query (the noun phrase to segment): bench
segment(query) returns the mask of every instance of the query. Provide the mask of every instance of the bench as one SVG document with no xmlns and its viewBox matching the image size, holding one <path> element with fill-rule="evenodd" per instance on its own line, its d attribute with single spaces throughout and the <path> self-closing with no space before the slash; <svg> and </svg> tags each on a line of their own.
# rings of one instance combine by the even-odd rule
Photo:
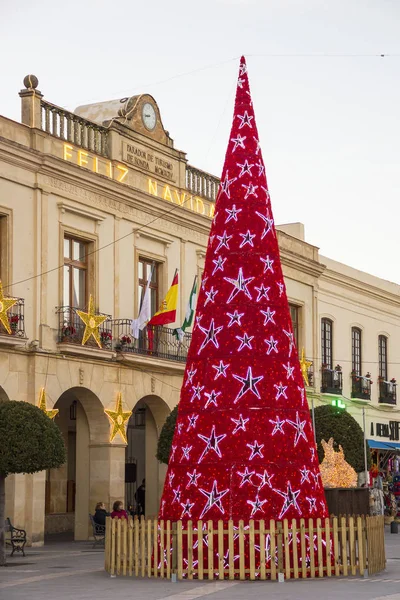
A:
<svg viewBox="0 0 400 600">
<path fill-rule="evenodd" d="M 92 526 L 93 532 L 93 536 L 94 540 L 93 547 L 94 548 L 98 545 L 103 546 L 104 548 L 105 540 L 105 526 L 96 523 L 92 514 L 89 514 L 89 518 Z"/>
<path fill-rule="evenodd" d="M 11 522 L 9 518 L 5 518 L 5 532 L 10 534 L 7 540 L 6 537 L 6 543 L 12 547 L 12 551 L 10 556 L 13 556 L 14 552 L 22 552 L 23 556 L 25 556 L 24 548 L 27 540 L 26 534 L 25 530 L 14 527 Z"/>
</svg>

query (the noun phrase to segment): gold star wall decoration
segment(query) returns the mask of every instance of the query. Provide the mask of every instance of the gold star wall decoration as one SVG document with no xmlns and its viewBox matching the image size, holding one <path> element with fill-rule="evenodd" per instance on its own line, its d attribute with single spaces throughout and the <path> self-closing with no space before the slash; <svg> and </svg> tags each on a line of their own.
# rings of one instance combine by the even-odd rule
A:
<svg viewBox="0 0 400 600">
<path fill-rule="evenodd" d="M 120 391 L 117 396 L 116 405 L 115 410 L 111 410 L 107 409 L 104 410 L 105 414 L 109 417 L 112 427 L 110 438 L 111 443 L 119 432 L 125 443 L 128 443 L 126 432 L 127 423 L 133 411 L 123 411 L 122 404 L 122 394 Z"/>
<path fill-rule="evenodd" d="M 313 364 L 312 361 L 308 361 L 305 357 L 304 346 L 302 349 L 300 362 L 300 366 L 305 385 L 308 386 L 310 385 L 308 375 L 308 371 L 309 367 Z"/>
<path fill-rule="evenodd" d="M 50 419 L 54 419 L 57 414 L 59 413 L 59 409 L 47 409 L 46 400 L 46 394 L 45 389 L 46 388 L 42 387 L 39 392 L 39 397 L 38 406 Z"/>
<path fill-rule="evenodd" d="M 99 331 L 99 327 L 108 317 L 104 315 L 96 315 L 94 312 L 94 304 L 92 295 L 90 295 L 89 302 L 88 312 L 77 310 L 78 315 L 85 325 L 85 329 L 82 340 L 82 345 L 85 345 L 91 336 L 93 337 L 100 348 L 102 347 L 100 339 Z"/>
<path fill-rule="evenodd" d="M 8 317 L 7 312 L 11 307 L 17 303 L 18 299 L 9 297 L 4 297 L 2 284 L 0 280 L 0 322 L 2 323 L 8 334 L 12 333 Z"/>
</svg>

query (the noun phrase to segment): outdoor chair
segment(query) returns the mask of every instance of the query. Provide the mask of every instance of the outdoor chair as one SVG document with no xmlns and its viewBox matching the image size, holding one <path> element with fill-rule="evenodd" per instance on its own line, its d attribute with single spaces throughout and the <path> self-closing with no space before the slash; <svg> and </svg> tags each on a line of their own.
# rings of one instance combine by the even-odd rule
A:
<svg viewBox="0 0 400 600">
<path fill-rule="evenodd" d="M 100 546 L 104 547 L 105 541 L 105 526 L 97 524 L 94 520 L 93 514 L 89 514 L 89 516 L 93 531 L 93 536 L 94 540 L 93 547 L 94 548 L 99 545 Z"/>
</svg>

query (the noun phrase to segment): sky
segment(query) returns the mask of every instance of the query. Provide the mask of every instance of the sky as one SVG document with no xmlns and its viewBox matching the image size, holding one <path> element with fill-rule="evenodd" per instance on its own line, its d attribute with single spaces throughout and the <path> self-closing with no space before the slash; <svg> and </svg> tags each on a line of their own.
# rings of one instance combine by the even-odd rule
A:
<svg viewBox="0 0 400 600">
<path fill-rule="evenodd" d="M 140 93 L 152 93 L 159 106 L 163 123 L 175 142 L 175 147 L 186 152 L 190 164 L 220 177 L 230 130 L 239 57 L 243 53 L 247 59 L 252 95 L 276 224 L 301 221 L 305 225 L 306 241 L 319 247 L 321 254 L 383 278 L 400 283 L 399 251 L 400 145 L 400 2 L 394 0 L 165 0 L 139 1 L 69 0 L 68 5 L 46 0 L 0 1 L 0 70 L 1 80 L 0 115 L 20 121 L 20 91 L 25 74 L 34 73 L 39 79 L 39 88 L 48 101 L 71 110 L 86 103 L 115 99 Z"/>
</svg>

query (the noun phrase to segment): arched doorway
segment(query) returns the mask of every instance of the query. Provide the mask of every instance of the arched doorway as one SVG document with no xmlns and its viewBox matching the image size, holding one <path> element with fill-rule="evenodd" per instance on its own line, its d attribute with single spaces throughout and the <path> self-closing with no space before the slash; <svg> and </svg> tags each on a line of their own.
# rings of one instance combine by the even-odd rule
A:
<svg viewBox="0 0 400 600">
<path fill-rule="evenodd" d="M 161 465 L 156 458 L 158 437 L 167 417 L 170 412 L 170 408 L 159 396 L 149 395 L 142 398 L 135 406 L 128 424 L 127 436 L 128 442 L 125 453 L 125 498 L 126 506 L 135 504 L 135 493 L 142 480 L 146 479 L 146 490 L 145 513 L 147 517 L 157 516 L 158 512 L 160 499 L 166 471 L 165 465 Z"/>
<path fill-rule="evenodd" d="M 66 463 L 60 468 L 47 471 L 46 476 L 45 515 L 45 535 L 68 533 L 76 539 L 87 539 L 90 532 L 89 527 L 88 514 L 94 510 L 93 504 L 101 487 L 93 484 L 96 477 L 96 461 L 99 457 L 95 454 L 98 448 L 107 447 L 109 426 L 102 404 L 97 396 L 91 391 L 85 388 L 75 387 L 64 392 L 53 406 L 60 411 L 54 420 L 63 435 L 67 456 Z M 105 468 L 104 477 L 110 476 Z"/>
<path fill-rule="evenodd" d="M 7 394 L 4 389 L 0 386 L 0 402 L 4 402 L 9 400 L 9 398 Z"/>
</svg>

